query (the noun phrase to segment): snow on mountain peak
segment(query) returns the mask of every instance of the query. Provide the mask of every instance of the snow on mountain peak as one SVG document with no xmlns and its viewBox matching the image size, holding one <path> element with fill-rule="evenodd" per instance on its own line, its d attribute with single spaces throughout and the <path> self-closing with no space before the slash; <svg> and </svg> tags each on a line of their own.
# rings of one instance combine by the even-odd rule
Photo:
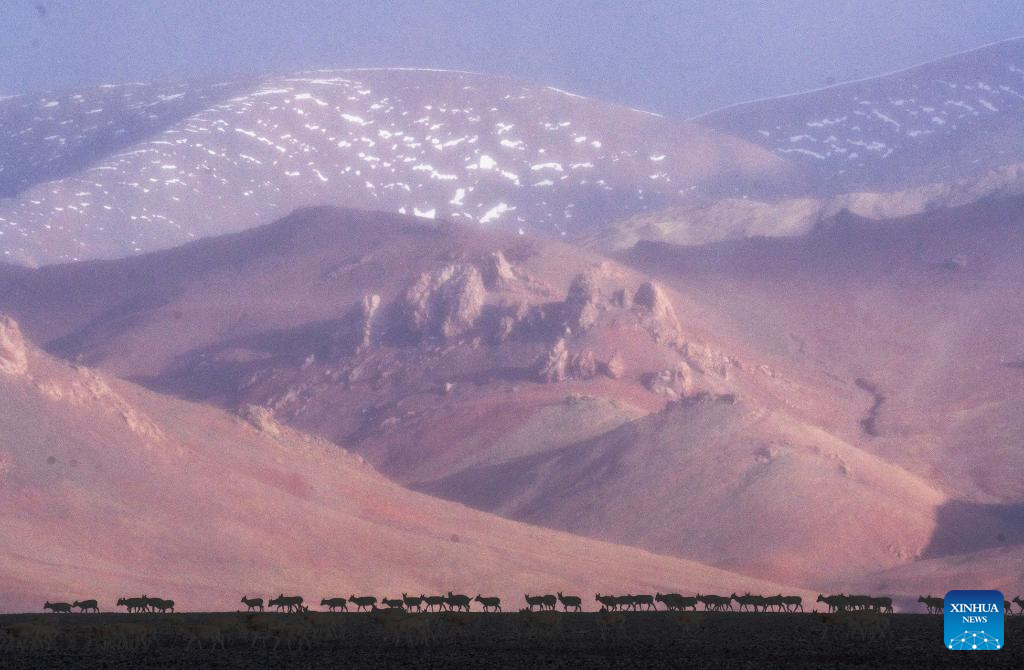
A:
<svg viewBox="0 0 1024 670">
<path fill-rule="evenodd" d="M 116 85 L 72 92 L 26 95 L 0 102 L 0 198 L 0 249 L 8 261 L 35 263 L 117 256 L 170 246 L 190 239 L 266 223 L 301 205 L 330 204 L 398 212 L 556 234 L 598 220 L 605 220 L 692 197 L 692 186 L 719 188 L 722 173 L 749 183 L 784 172 L 770 154 L 737 140 L 547 87 L 530 86 L 507 79 L 466 73 L 394 69 L 366 69 L 316 72 L 206 85 Z M 650 172 L 651 161 L 658 161 L 658 173 Z"/>
</svg>

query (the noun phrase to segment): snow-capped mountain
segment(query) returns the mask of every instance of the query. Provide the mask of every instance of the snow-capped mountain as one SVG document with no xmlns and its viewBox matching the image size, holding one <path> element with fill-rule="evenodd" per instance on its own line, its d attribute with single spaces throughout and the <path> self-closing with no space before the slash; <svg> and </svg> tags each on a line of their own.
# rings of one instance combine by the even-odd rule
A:
<svg viewBox="0 0 1024 670">
<path fill-rule="evenodd" d="M 1024 38 L 1016 38 L 958 54 L 890 74 L 813 91 L 732 106 L 694 119 L 699 123 L 753 141 L 800 166 L 827 193 L 844 193 L 868 190 L 892 191 L 974 177 L 992 169 L 1024 161 Z"/>
<path fill-rule="evenodd" d="M 653 208 L 721 193 L 761 193 L 791 178 L 785 160 L 757 146 L 695 125 L 504 78 L 458 72 L 381 69 L 319 72 L 204 85 L 115 85 L 58 94 L 20 95 L 0 101 L 0 245 L 4 260 L 31 264 L 121 256 L 266 223 L 303 204 L 335 204 L 557 234 Z"/>
</svg>

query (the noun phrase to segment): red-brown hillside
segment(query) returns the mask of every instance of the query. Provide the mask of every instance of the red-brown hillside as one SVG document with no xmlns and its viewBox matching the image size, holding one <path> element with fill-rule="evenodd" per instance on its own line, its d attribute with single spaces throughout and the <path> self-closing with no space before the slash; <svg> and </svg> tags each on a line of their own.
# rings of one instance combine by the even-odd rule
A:
<svg viewBox="0 0 1024 670">
<path fill-rule="evenodd" d="M 113 610 L 117 596 L 145 594 L 171 598 L 184 610 L 233 610 L 242 594 L 302 593 L 314 605 L 322 597 L 369 592 L 379 597 L 407 592 L 496 592 L 513 607 L 527 590 L 580 592 L 680 590 L 777 592 L 785 587 L 680 560 L 519 524 L 403 489 L 340 447 L 284 428 L 260 411 L 246 411 L 244 420 L 209 407 L 164 397 L 84 368 L 56 361 L 25 344 L 14 321 L 0 319 L 0 475 L 0 503 L 5 513 L 0 535 L 0 611 L 37 611 L 44 601 L 98 598 L 104 610 Z"/>
<path fill-rule="evenodd" d="M 927 551 L 948 496 L 942 478 L 908 471 L 887 454 L 866 454 L 860 420 L 872 402 L 853 379 L 794 361 L 759 338 L 778 336 L 772 328 L 757 336 L 724 321 L 713 290 L 672 292 L 636 270 L 560 243 L 376 214 L 321 209 L 300 211 L 274 225 L 139 258 L 7 272 L 0 300 L 48 350 L 176 394 L 236 408 L 252 403 L 268 407 L 280 421 L 343 443 L 398 481 L 519 518 L 736 568 L 828 584 L 846 575 L 904 564 Z M 688 407 L 629 424 L 677 399 Z"/>
</svg>

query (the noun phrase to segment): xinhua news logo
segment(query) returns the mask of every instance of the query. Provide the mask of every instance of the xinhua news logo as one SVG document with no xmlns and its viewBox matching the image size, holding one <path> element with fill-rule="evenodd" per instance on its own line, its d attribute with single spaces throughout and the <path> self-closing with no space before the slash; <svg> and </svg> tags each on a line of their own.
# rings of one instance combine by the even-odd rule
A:
<svg viewBox="0 0 1024 670">
<path fill-rule="evenodd" d="M 948 650 L 1000 650 L 1004 645 L 1004 604 L 1003 595 L 997 590 L 953 590 L 946 594 L 944 604 L 944 643 Z"/>
</svg>

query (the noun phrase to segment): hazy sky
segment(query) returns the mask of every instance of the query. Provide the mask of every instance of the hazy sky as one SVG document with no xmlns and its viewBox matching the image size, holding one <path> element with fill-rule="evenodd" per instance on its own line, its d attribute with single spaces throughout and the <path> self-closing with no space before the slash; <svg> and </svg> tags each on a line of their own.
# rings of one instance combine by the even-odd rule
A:
<svg viewBox="0 0 1024 670">
<path fill-rule="evenodd" d="M 120 81 L 221 77 L 226 75 L 349 66 L 408 66 L 462 69 L 507 74 L 683 118 L 734 102 L 821 86 L 830 81 L 865 77 L 1024 33 L 1024 0 L 707 0 L 641 1 L 498 0 L 490 2 L 448 1 L 297 0 L 0 0 L 0 94 Z"/>
</svg>

